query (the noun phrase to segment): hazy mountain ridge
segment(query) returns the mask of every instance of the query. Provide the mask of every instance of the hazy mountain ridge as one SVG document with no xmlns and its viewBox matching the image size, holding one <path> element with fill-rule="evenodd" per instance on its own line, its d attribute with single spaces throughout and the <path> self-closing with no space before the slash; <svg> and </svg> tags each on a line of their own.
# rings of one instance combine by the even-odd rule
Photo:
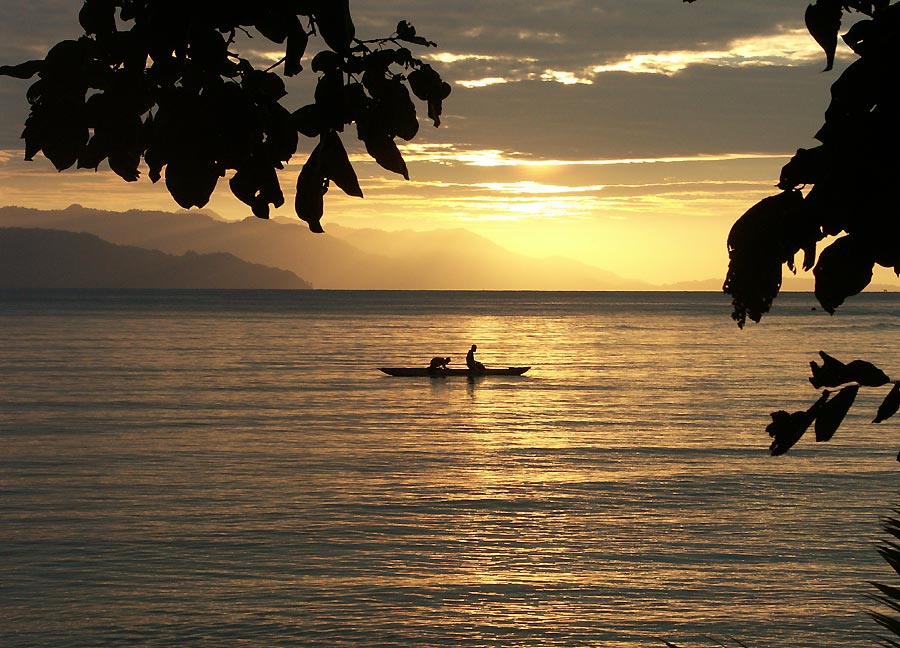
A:
<svg viewBox="0 0 900 648">
<path fill-rule="evenodd" d="M 513 253 L 490 241 L 463 229 L 389 232 L 329 225 L 326 235 L 311 234 L 304 224 L 251 218 L 236 222 L 219 220 L 200 212 L 173 213 L 141 211 L 107 212 L 74 205 L 64 210 L 46 211 L 16 207 L 0 207 L 0 226 L 37 227 L 87 232 L 119 245 L 134 245 L 179 255 L 191 249 L 199 253 L 226 252 L 250 262 L 286 269 L 312 283 L 315 288 L 354 289 L 503 289 L 610 290 L 646 289 L 652 286 L 623 278 L 597 268 L 568 259 L 536 259 Z"/>
<path fill-rule="evenodd" d="M 265 221 L 250 217 L 242 221 L 227 221 L 208 211 L 165 212 L 132 210 L 125 212 L 109 212 L 73 205 L 63 210 L 42 210 L 20 207 L 0 207 L 0 227 L 48 228 L 93 234 L 112 243 L 156 250 L 170 254 L 226 252 L 248 262 L 289 271 L 317 288 L 336 289 L 613 290 L 722 291 L 722 277 L 660 285 L 626 279 L 605 270 L 567 258 L 538 259 L 513 253 L 490 240 L 463 229 L 385 231 L 328 224 L 326 235 L 312 234 L 302 222 L 280 217 Z M 812 276 L 794 276 L 785 271 L 782 291 L 812 292 L 814 287 Z M 886 284 L 883 277 L 868 287 L 867 291 L 898 291 L 897 284 Z"/>
<path fill-rule="evenodd" d="M 0 228 L 0 287 L 7 288 L 200 288 L 309 289 L 310 285 L 289 271 L 249 263 L 227 253 L 198 254 L 190 252 L 177 256 L 133 246 L 116 245 L 91 234 L 50 229 Z"/>
</svg>

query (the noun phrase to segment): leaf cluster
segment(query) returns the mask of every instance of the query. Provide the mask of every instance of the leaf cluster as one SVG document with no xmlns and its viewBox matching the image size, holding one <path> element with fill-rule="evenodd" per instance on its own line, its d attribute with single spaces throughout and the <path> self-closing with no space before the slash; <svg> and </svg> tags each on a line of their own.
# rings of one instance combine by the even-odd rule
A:
<svg viewBox="0 0 900 648">
<path fill-rule="evenodd" d="M 900 519 L 891 516 L 883 522 L 882 529 L 891 537 L 876 548 L 881 557 L 889 564 L 896 574 L 900 576 Z M 870 599 L 886 606 L 894 613 L 900 613 L 900 588 L 880 583 L 869 581 L 878 590 L 879 594 L 868 595 Z M 894 635 L 900 637 L 900 619 L 881 612 L 870 612 L 870 616 L 880 625 Z M 900 648 L 900 643 L 891 639 L 883 638 L 882 645 Z M 894 512 L 900 515 L 900 510 Z"/>
<path fill-rule="evenodd" d="M 773 456 L 782 455 L 795 445 L 814 422 L 816 442 L 827 442 L 833 437 L 855 400 L 860 387 L 881 387 L 891 382 L 889 377 L 880 369 L 868 361 L 854 360 L 846 364 L 820 350 L 821 364 L 810 361 L 811 372 L 810 383 L 817 389 L 824 387 L 840 388 L 835 394 L 824 388 L 818 400 L 808 409 L 791 413 L 781 410 L 771 413 L 772 422 L 765 428 L 772 439 L 770 451 Z M 872 422 L 879 423 L 893 416 L 900 407 L 900 381 L 896 381 L 882 401 Z"/>
<path fill-rule="evenodd" d="M 842 2 L 837 0 L 817 0 L 807 8 L 806 21 L 809 31 L 826 53 L 826 71 L 832 68 L 842 18 L 849 14 L 861 16 L 841 37 L 858 57 L 831 86 L 831 101 L 825 113 L 825 122 L 814 136 L 821 144 L 811 149 L 800 149 L 782 169 L 777 186 L 782 192 L 764 199 L 749 209 L 734 225 L 728 237 L 729 267 L 723 288 L 733 299 L 733 318 L 741 328 L 748 317 L 757 322 L 769 310 L 781 287 L 783 264 L 795 273 L 795 254 L 803 252 L 802 269 L 814 271 L 816 298 L 830 314 L 848 297 L 857 294 L 871 282 L 875 264 L 900 272 L 900 225 L 895 181 L 900 171 L 900 93 L 896 81 L 900 59 L 900 6 L 887 0 Z"/>
<path fill-rule="evenodd" d="M 143 159 L 153 183 L 163 178 L 172 197 L 184 208 L 206 205 L 220 178 L 229 174 L 230 191 L 262 219 L 285 202 L 277 174 L 297 151 L 300 135 L 318 140 L 297 179 L 296 213 L 315 231 L 322 231 L 323 197 L 332 182 L 349 195 L 363 197 L 357 177 L 339 135 L 353 123 L 369 155 L 386 170 L 410 177 L 395 139 L 412 140 L 420 127 L 412 96 L 426 103 L 428 116 L 437 127 L 450 87 L 431 66 L 415 57 L 405 45 L 435 46 L 404 20 L 389 37 L 366 41 L 357 39 L 348 0 L 192 0 L 86 0 L 78 16 L 85 35 L 55 44 L 43 59 L 0 68 L 0 74 L 22 79 L 38 78 L 25 93 L 31 109 L 23 131 L 26 161 L 41 151 L 60 171 L 72 167 L 96 169 L 105 160 L 113 171 L 127 181 L 137 181 Z M 281 103 L 286 94 L 284 79 L 302 72 L 302 61 L 313 36 L 320 36 L 326 47 L 312 58 L 311 69 L 319 75 L 312 103 L 291 111 Z M 238 34 L 261 37 L 284 48 L 283 58 L 269 69 L 260 69 L 234 51 Z"/>
</svg>

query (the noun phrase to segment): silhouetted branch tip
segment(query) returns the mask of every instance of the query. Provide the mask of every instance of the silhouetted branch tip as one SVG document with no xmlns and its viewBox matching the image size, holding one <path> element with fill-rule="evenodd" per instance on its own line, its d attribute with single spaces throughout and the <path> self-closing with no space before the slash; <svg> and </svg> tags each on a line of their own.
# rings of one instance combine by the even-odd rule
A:
<svg viewBox="0 0 900 648">
<path fill-rule="evenodd" d="M 396 42 L 434 48 L 437 44 L 417 34 L 413 24 L 400 20 L 396 32 L 372 51 L 358 40 L 347 0 L 288 3 L 173 3 L 162 0 L 86 0 L 78 15 L 85 35 L 53 45 L 43 60 L 0 67 L 0 75 L 23 79 L 39 78 L 26 93 L 31 108 L 23 133 L 26 161 L 41 152 L 61 171 L 72 167 L 97 169 L 104 160 L 116 174 L 128 181 L 138 180 L 141 161 L 146 163 L 153 183 L 163 178 L 173 199 L 184 208 L 206 206 L 219 178 L 227 175 L 232 193 L 262 219 L 285 202 L 277 174 L 299 149 L 299 135 L 319 139 L 298 180 L 297 214 L 316 232 L 322 232 L 323 196 L 332 182 L 350 196 L 363 196 L 339 136 L 352 124 L 367 153 L 387 170 L 409 178 L 409 172 L 394 139 L 412 140 L 418 132 L 417 110 L 410 93 L 425 104 L 428 116 L 437 127 L 450 87 L 435 70 Z M 274 70 L 281 67 L 285 78 L 300 74 L 311 34 L 320 36 L 326 47 L 312 58 L 312 70 L 320 73 L 311 104 L 291 113 L 280 102 L 288 94 L 283 80 Z M 232 51 L 238 32 L 249 38 L 260 36 L 284 48 L 282 58 L 262 70 Z M 326 142 L 326 153 L 316 152 Z"/>
</svg>

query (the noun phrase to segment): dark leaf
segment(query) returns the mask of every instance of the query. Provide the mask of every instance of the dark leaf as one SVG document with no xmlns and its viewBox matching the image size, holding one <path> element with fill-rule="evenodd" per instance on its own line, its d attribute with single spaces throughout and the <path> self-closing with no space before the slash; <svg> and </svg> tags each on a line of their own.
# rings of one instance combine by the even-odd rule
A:
<svg viewBox="0 0 900 648">
<path fill-rule="evenodd" d="M 139 32 L 131 31 L 111 33 L 98 40 L 98 47 L 100 51 L 97 57 L 114 66 L 121 64 L 125 70 L 136 73 L 142 73 L 147 65 L 147 45 L 145 40 Z"/>
<path fill-rule="evenodd" d="M 852 236 L 848 235 L 838 239 L 823 250 L 813 271 L 815 276 L 815 294 L 819 302 L 827 312 L 832 313 L 847 297 L 858 294 L 870 283 L 875 262 L 871 251 Z"/>
<path fill-rule="evenodd" d="M 878 65 L 867 59 L 859 59 L 849 65 L 831 87 L 831 101 L 825 113 L 827 126 L 833 126 L 839 131 L 851 127 L 856 127 L 867 118 L 868 114 L 876 104 L 882 86 Z M 840 145 L 844 138 L 833 138 Z"/>
<path fill-rule="evenodd" d="M 873 20 L 862 20 L 852 25 L 848 31 L 842 36 L 842 40 L 857 54 L 861 56 L 865 55 L 870 52 L 879 45 L 878 41 L 879 32 Z"/>
<path fill-rule="evenodd" d="M 108 34 L 112 33 L 116 31 L 115 13 L 116 5 L 114 0 L 86 0 L 79 12 L 79 23 L 87 34 L 95 35 Z"/>
<path fill-rule="evenodd" d="M 440 126 L 440 116 L 442 112 L 442 101 L 448 97 L 451 91 L 451 87 L 441 79 L 440 75 L 429 65 L 422 65 L 419 69 L 415 70 L 408 75 L 408 80 L 413 93 L 420 99 L 428 102 L 428 115 L 436 126 Z"/>
<path fill-rule="evenodd" d="M 834 236 L 844 230 L 852 216 L 861 206 L 856 198 L 857 192 L 848 192 L 842 182 L 824 181 L 818 183 L 808 192 L 804 201 L 804 209 L 808 218 L 821 229 L 822 235 Z"/>
<path fill-rule="evenodd" d="M 26 98 L 30 106 L 33 105 L 40 101 L 44 94 L 45 88 L 47 88 L 49 84 L 40 79 L 39 79 L 29 87 L 26 93 Z"/>
<path fill-rule="evenodd" d="M 885 218 L 885 213 L 891 213 L 892 209 L 890 204 L 892 188 L 887 182 L 882 191 L 874 190 L 869 193 L 880 194 L 876 203 L 865 212 L 873 218 L 858 222 L 858 228 L 851 229 L 854 235 L 860 235 L 871 250 L 877 264 L 889 268 L 900 265 L 900 219 L 894 218 Z"/>
<path fill-rule="evenodd" d="M 842 422 L 854 401 L 859 389 L 857 385 L 851 385 L 839 391 L 836 395 L 821 406 L 816 416 L 815 428 L 816 442 L 826 442 L 830 440 Z"/>
<path fill-rule="evenodd" d="M 415 63 L 420 63 L 418 59 L 413 58 L 412 53 L 408 48 L 398 48 L 394 53 L 394 62 L 405 67 L 409 67 Z"/>
<path fill-rule="evenodd" d="M 875 419 L 871 422 L 879 423 L 891 417 L 897 412 L 900 407 L 900 381 L 897 381 L 892 387 L 879 407 Z"/>
<path fill-rule="evenodd" d="M 276 171 L 273 167 L 266 165 L 262 172 L 260 180 L 259 199 L 264 202 L 271 204 L 276 208 L 281 207 L 285 202 Z"/>
<path fill-rule="evenodd" d="M 108 160 L 110 168 L 118 175 L 125 180 L 131 182 L 138 180 L 140 176 L 139 167 L 143 150 L 142 141 L 143 125 L 139 117 L 121 113 L 95 129 L 95 138 L 97 134 L 104 135 L 109 144 L 108 151 Z"/>
<path fill-rule="evenodd" d="M 374 99 L 381 99 L 384 95 L 388 88 L 393 75 L 389 70 L 389 66 L 394 62 L 394 52 L 390 50 L 381 50 L 373 53 L 366 58 L 364 72 L 362 78 L 362 82 L 365 88 Z"/>
<path fill-rule="evenodd" d="M 325 176 L 334 182 L 348 195 L 363 198 L 363 193 L 359 184 L 357 176 L 350 162 L 346 151 L 338 134 L 333 131 L 329 132 L 323 136 L 321 153 Z"/>
<path fill-rule="evenodd" d="M 872 387 L 878 387 L 887 384 L 891 379 L 880 369 L 870 362 L 862 360 L 854 360 L 846 364 L 848 374 L 852 380 L 863 386 Z"/>
<path fill-rule="evenodd" d="M 26 134 L 34 117 L 38 119 L 32 124 L 40 130 L 40 148 L 45 156 L 61 171 L 75 165 L 90 136 L 83 105 L 75 102 L 55 106 L 50 110 L 33 113 L 26 123 Z"/>
<path fill-rule="evenodd" d="M 284 82 L 279 75 L 272 72 L 265 72 L 261 70 L 253 70 L 250 74 L 245 76 L 242 85 L 250 94 L 257 94 L 271 100 L 276 101 L 284 97 L 287 93 L 285 87 Z"/>
<path fill-rule="evenodd" d="M 832 70 L 837 43 L 837 38 L 842 16 L 841 4 L 839 0 L 816 0 L 815 4 L 809 5 L 806 10 L 805 17 L 806 26 L 810 33 L 826 54 L 826 66 L 825 71 Z"/>
<path fill-rule="evenodd" d="M 315 72 L 321 72 L 328 73 L 337 71 L 342 67 L 343 59 L 341 56 L 330 50 L 324 50 L 317 53 L 313 58 L 311 62 L 311 69 Z"/>
<path fill-rule="evenodd" d="M 810 365 L 812 375 L 809 380 L 813 387 L 817 389 L 823 387 L 835 387 L 852 382 L 853 378 L 847 366 L 842 362 L 831 356 L 823 351 L 818 352 L 823 361 L 821 367 L 815 362 L 811 360 Z"/>
<path fill-rule="evenodd" d="M 157 123 L 159 121 L 152 116 L 154 115 L 149 115 L 143 125 L 143 137 L 145 142 L 147 142 L 147 147 L 144 153 L 144 158 L 149 170 L 148 176 L 153 183 L 157 182 L 161 179 L 162 171 L 167 159 L 167 153 L 165 145 L 164 138 L 160 136 L 160 130 Z"/>
<path fill-rule="evenodd" d="M 24 160 L 29 161 L 33 161 L 34 156 L 41 150 L 43 139 L 43 129 L 38 119 L 34 115 L 30 115 L 26 120 L 24 129 L 20 137 L 25 140 Z"/>
<path fill-rule="evenodd" d="M 799 191 L 787 191 L 764 199 L 752 207 L 733 225 L 727 241 L 730 262 L 723 290 L 732 296 L 734 309 L 732 316 L 741 328 L 748 317 L 757 322 L 769 309 L 781 286 L 782 274 L 781 265 L 793 258 L 801 243 L 794 234 L 787 236 L 787 225 L 793 226 L 802 217 L 803 197 Z"/>
<path fill-rule="evenodd" d="M 236 170 L 236 171 L 229 181 L 229 186 L 234 196 L 247 205 L 253 205 L 258 189 L 259 184 L 255 172 L 255 168 L 248 164 Z"/>
<path fill-rule="evenodd" d="M 266 137 L 265 145 L 271 159 L 275 160 L 288 161 L 295 154 L 298 144 L 298 132 L 292 114 L 277 102 L 270 102 L 265 107 L 264 130 Z"/>
<path fill-rule="evenodd" d="M 396 34 L 399 39 L 405 39 L 416 36 L 416 30 L 414 26 L 407 21 L 403 20 L 403 21 L 398 22 L 396 29 Z"/>
<path fill-rule="evenodd" d="M 43 60 L 30 60 L 17 65 L 12 66 L 6 65 L 0 66 L 0 76 L 8 76 L 20 79 L 29 79 L 41 71 Z"/>
<path fill-rule="evenodd" d="M 321 157 L 321 142 L 313 151 L 301 170 L 298 176 L 295 199 L 295 211 L 300 219 L 308 223 L 310 230 L 316 233 L 324 232 L 320 222 L 324 209 L 323 197 L 328 188 L 328 181 L 325 175 Z"/>
<path fill-rule="evenodd" d="M 355 36 L 355 30 L 349 8 L 349 0 L 328 0 L 318 4 L 313 14 L 319 33 L 332 50 L 341 54 L 348 54 L 350 44 Z"/>
<path fill-rule="evenodd" d="M 322 127 L 321 108 L 316 104 L 310 104 L 300 108 L 292 113 L 292 121 L 297 131 L 302 134 L 308 137 L 317 137 L 321 134 L 323 126 Z"/>
<path fill-rule="evenodd" d="M 255 26 L 262 35 L 273 42 L 281 44 L 293 34 L 304 31 L 296 14 L 280 3 L 264 3 L 262 10 L 258 12 Z"/>
<path fill-rule="evenodd" d="M 39 75 L 47 84 L 47 88 L 52 88 L 59 92 L 69 92 L 74 93 L 83 92 L 87 89 L 86 78 L 86 63 L 90 56 L 90 50 L 94 42 L 86 39 L 76 41 L 68 40 L 59 42 L 48 51 L 40 70 Z"/>
<path fill-rule="evenodd" d="M 887 585 L 870 582 L 870 584 L 876 587 L 884 596 L 894 600 L 894 605 L 896 605 L 896 601 L 900 601 L 900 588 L 889 586 Z"/>
<path fill-rule="evenodd" d="M 436 87 L 440 81 L 440 75 L 429 65 L 423 65 L 422 67 L 409 73 L 408 80 L 413 93 L 421 100 L 426 101 L 435 94 Z"/>
<path fill-rule="evenodd" d="M 343 91 L 343 100 L 344 120 L 347 124 L 358 121 L 369 107 L 371 101 L 366 94 L 363 85 L 359 83 L 353 82 L 344 86 Z"/>
<path fill-rule="evenodd" d="M 259 201 L 252 204 L 251 210 L 254 216 L 261 219 L 269 219 L 270 215 L 270 211 L 268 203 Z"/>
<path fill-rule="evenodd" d="M 428 117 L 432 120 L 435 127 L 440 127 L 442 111 L 442 99 L 436 98 L 432 98 L 428 100 Z M 450 92 L 450 88 L 449 84 L 442 82 L 442 90 L 446 97 Z"/>
<path fill-rule="evenodd" d="M 108 156 L 108 144 L 104 138 L 94 135 L 88 142 L 79 155 L 77 163 L 77 168 L 84 168 L 97 169 L 99 165 Z"/>
<path fill-rule="evenodd" d="M 285 75 L 289 77 L 300 73 L 302 70 L 301 60 L 305 52 L 308 42 L 308 36 L 304 30 L 300 29 L 288 36 L 285 57 Z"/>
<path fill-rule="evenodd" d="M 233 194 L 240 200 L 251 207 L 252 212 L 257 218 L 269 219 L 270 204 L 277 208 L 284 203 L 284 199 L 275 169 L 264 161 L 254 157 L 246 162 L 230 179 L 229 184 Z"/>
<path fill-rule="evenodd" d="M 890 382 L 889 377 L 880 369 L 870 362 L 858 359 L 845 364 L 821 350 L 819 354 L 823 361 L 821 368 L 816 362 L 809 362 L 813 375 L 809 378 L 810 382 L 815 388 L 826 387 L 834 387 L 853 382 L 869 387 L 878 387 Z"/>
<path fill-rule="evenodd" d="M 140 176 L 139 166 L 141 158 L 140 153 L 131 148 L 123 147 L 118 147 L 111 150 L 108 155 L 108 162 L 111 170 L 128 182 L 133 182 L 138 180 Z"/>
<path fill-rule="evenodd" d="M 772 422 L 765 429 L 773 440 L 770 446 L 771 456 L 777 456 L 785 454 L 801 438 L 815 418 L 815 412 L 813 411 L 822 400 L 820 399 L 810 410 L 791 413 L 782 410 L 771 413 Z"/>
<path fill-rule="evenodd" d="M 162 170 L 165 165 L 165 159 L 154 150 L 148 150 L 145 154 L 144 159 L 148 166 L 148 176 L 153 183 L 158 182 L 162 176 Z"/>
<path fill-rule="evenodd" d="M 193 206 L 202 207 L 207 204 L 220 175 L 215 163 L 211 160 L 186 157 L 179 157 L 170 159 L 165 169 L 165 176 L 166 186 L 172 196 L 181 207 L 188 209 Z"/>
<path fill-rule="evenodd" d="M 417 133 L 419 126 L 414 105 L 406 87 L 398 78 L 389 83 L 383 99 L 387 116 L 387 121 L 390 125 L 389 132 L 408 141 L 413 139 Z"/>
<path fill-rule="evenodd" d="M 400 152 L 389 133 L 388 126 L 381 111 L 374 107 L 365 112 L 357 122 L 357 130 L 359 139 L 363 141 L 370 156 L 374 158 L 379 165 L 388 170 L 399 173 L 408 179 L 408 171 Z"/>
<path fill-rule="evenodd" d="M 227 58 L 227 46 L 224 38 L 220 32 L 211 28 L 198 28 L 191 30 L 189 42 L 189 53 L 191 58 L 202 65 L 217 69 L 219 64 Z"/>
<path fill-rule="evenodd" d="M 815 184 L 822 178 L 828 166 L 829 161 L 826 148 L 822 146 L 811 149 L 798 149 L 795 155 L 782 169 L 778 186 L 781 190 L 790 190 L 802 185 Z"/>
<path fill-rule="evenodd" d="M 400 40 L 417 44 L 428 47 L 430 46 L 434 47 L 438 46 L 435 43 L 417 35 L 415 27 L 405 20 L 398 23 L 396 31 L 397 37 Z"/>
<path fill-rule="evenodd" d="M 344 98 L 344 91 L 343 76 L 340 71 L 325 73 L 318 81 L 315 92 L 315 100 L 320 109 L 319 115 L 323 121 L 323 126 L 334 130 L 342 131 L 345 123 L 343 102 Z"/>
</svg>

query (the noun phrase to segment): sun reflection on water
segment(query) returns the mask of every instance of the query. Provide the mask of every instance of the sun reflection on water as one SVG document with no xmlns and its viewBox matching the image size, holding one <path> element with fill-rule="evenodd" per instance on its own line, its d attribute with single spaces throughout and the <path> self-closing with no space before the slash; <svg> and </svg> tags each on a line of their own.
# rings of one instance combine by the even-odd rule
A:
<svg viewBox="0 0 900 648">
<path fill-rule="evenodd" d="M 603 646 L 635 648 L 667 639 L 704 644 L 704 636 L 740 638 L 751 645 L 838 646 L 873 631 L 857 603 L 864 580 L 886 579 L 870 542 L 895 493 L 892 438 L 850 419 L 854 432 L 825 445 L 803 442 L 786 459 L 767 458 L 764 428 L 769 409 L 807 402 L 811 394 L 796 374 L 822 342 L 846 358 L 858 353 L 840 334 L 843 320 L 817 317 L 801 302 L 788 318 L 774 317 L 767 329 L 739 333 L 716 307 L 696 312 L 674 297 L 662 306 L 624 295 L 588 308 L 575 296 L 500 297 L 474 294 L 457 310 L 451 296 L 431 296 L 433 308 L 372 306 L 375 296 L 342 310 L 310 313 L 290 302 L 247 310 L 197 309 L 30 311 L 0 317 L 7 348 L 0 366 L 9 379 L 6 387 L 0 541 L 9 558 L 0 567 L 10 601 L 8 626 L 46 645 L 79 635 L 92 644 L 147 641 L 172 644 L 239 637 L 256 645 Z M 458 367 L 472 342 L 486 365 L 532 364 L 523 377 L 394 379 L 377 373 L 375 366 L 425 363 L 434 354 L 450 354 Z M 881 337 L 881 328 L 856 336 L 860 348 Z M 900 364 L 895 350 L 885 345 L 887 365 Z"/>
</svg>

